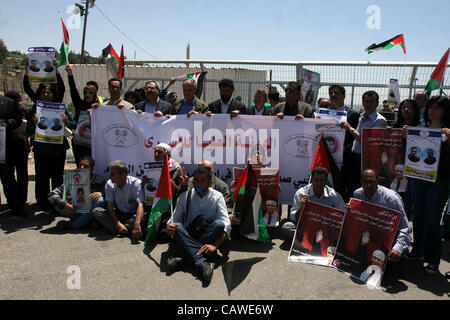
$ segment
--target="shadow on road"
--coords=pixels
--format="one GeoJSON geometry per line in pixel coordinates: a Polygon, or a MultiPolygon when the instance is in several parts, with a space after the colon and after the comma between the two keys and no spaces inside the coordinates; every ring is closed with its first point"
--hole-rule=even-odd
{"type": "Polygon", "coordinates": [[[264,257],[254,257],[256,258],[251,258],[231,261],[226,263],[222,266],[222,270],[227,288],[228,294],[230,296],[232,291],[238,287],[248,276],[253,266],[257,263],[264,260],[264,257]]]}
{"type": "Polygon", "coordinates": [[[38,209],[36,204],[26,206],[25,211],[30,215],[27,217],[23,217],[16,215],[12,214],[7,205],[0,205],[0,228],[7,234],[13,233],[18,231],[22,229],[28,229],[41,230],[45,226],[50,225],[54,221],[54,217],[47,217],[42,213],[36,214],[41,211],[38,209]]]}

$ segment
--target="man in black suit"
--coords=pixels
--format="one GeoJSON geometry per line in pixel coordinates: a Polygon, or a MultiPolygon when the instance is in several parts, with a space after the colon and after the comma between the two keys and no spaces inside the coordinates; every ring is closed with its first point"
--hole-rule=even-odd
{"type": "Polygon", "coordinates": [[[228,79],[223,79],[219,81],[219,85],[220,95],[221,99],[216,100],[208,105],[208,110],[206,113],[206,115],[221,113],[228,113],[233,117],[239,114],[245,114],[246,110],[246,106],[243,104],[232,98],[231,98],[234,91],[234,85],[232,80],[228,79]]]}
{"type": "Polygon", "coordinates": [[[155,117],[167,116],[170,117],[170,114],[173,113],[173,107],[170,103],[159,98],[160,92],[161,92],[160,87],[158,81],[151,80],[145,83],[145,95],[146,99],[136,104],[136,111],[140,113],[144,112],[148,112],[153,113],[155,117]]]}
{"type": "Polygon", "coordinates": [[[20,110],[16,104],[12,99],[2,96],[0,96],[0,120],[6,128],[6,134],[4,142],[5,144],[5,162],[0,164],[0,179],[3,186],[3,190],[12,213],[25,217],[27,215],[23,210],[23,204],[21,203],[18,184],[15,179],[13,162],[14,158],[14,154],[18,152],[17,147],[13,142],[12,137],[12,131],[17,128],[22,124],[22,115],[20,110]]]}
{"type": "MultiPolygon", "coordinates": [[[[336,187],[343,197],[347,203],[354,191],[352,178],[355,174],[358,178],[360,172],[352,174],[352,153],[351,153],[354,137],[350,133],[346,131],[344,143],[343,166],[341,170],[344,179],[342,188],[336,187]]],[[[331,104],[331,109],[347,112],[347,122],[354,128],[358,127],[359,117],[359,112],[354,111],[344,104],[346,93],[345,88],[340,85],[334,84],[329,87],[329,93],[331,104]]]]}
{"type": "Polygon", "coordinates": [[[412,147],[411,150],[410,154],[408,155],[408,159],[413,162],[417,162],[420,161],[420,157],[417,156],[417,149],[416,147],[412,147]]]}

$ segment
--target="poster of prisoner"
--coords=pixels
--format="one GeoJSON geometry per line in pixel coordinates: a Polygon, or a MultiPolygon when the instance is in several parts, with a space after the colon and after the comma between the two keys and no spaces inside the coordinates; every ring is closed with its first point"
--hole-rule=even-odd
{"type": "MultiPolygon", "coordinates": [[[[401,183],[404,178],[403,175],[405,151],[405,147],[402,141],[402,129],[386,128],[364,128],[362,134],[362,163],[361,165],[363,170],[370,168],[374,170],[378,173],[378,178],[379,184],[392,189],[398,192],[401,183]]],[[[405,188],[406,192],[406,186],[401,186],[405,188]]],[[[407,179],[404,180],[406,183],[407,179]]]]}
{"type": "Polygon", "coordinates": [[[337,269],[346,273],[366,283],[371,287],[376,288],[380,286],[386,264],[388,254],[393,244],[401,217],[401,213],[390,209],[352,198],[350,201],[350,208],[347,209],[342,230],[339,239],[334,259],[332,263],[337,269]]]}
{"type": "Polygon", "coordinates": [[[293,240],[288,260],[291,261],[315,264],[329,266],[333,260],[339,236],[344,220],[345,212],[331,207],[326,206],[310,201],[308,201],[301,214],[293,240]]]}

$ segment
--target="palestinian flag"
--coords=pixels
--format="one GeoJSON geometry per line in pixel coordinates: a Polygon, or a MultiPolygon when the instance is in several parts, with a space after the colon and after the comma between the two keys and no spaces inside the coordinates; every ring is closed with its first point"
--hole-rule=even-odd
{"type": "Polygon", "coordinates": [[[237,185],[234,193],[235,207],[235,211],[240,214],[241,218],[240,229],[240,233],[244,236],[252,240],[263,242],[268,242],[270,239],[263,217],[262,208],[262,199],[259,186],[255,176],[252,172],[252,165],[248,163],[237,185]]]}
{"type": "Polygon", "coordinates": [[[404,54],[406,54],[406,48],[403,34],[401,34],[379,44],[373,44],[364,50],[370,54],[379,50],[387,50],[393,47],[398,44],[402,46],[404,54]]]}
{"type": "Polygon", "coordinates": [[[433,91],[441,88],[445,71],[447,67],[448,57],[449,59],[449,53],[450,49],[448,49],[442,58],[434,71],[431,76],[430,79],[427,84],[425,90],[427,95],[430,96],[432,92],[433,91]]]}
{"type": "Polygon", "coordinates": [[[315,167],[321,167],[325,168],[328,172],[328,186],[340,191],[343,186],[342,181],[342,175],[335,162],[329,150],[326,145],[325,141],[322,134],[320,141],[316,150],[315,154],[310,170],[310,175],[315,167]]]}
{"type": "Polygon", "coordinates": [[[68,63],[69,45],[69,34],[61,17],[62,28],[63,32],[63,41],[61,45],[60,52],[61,60],[59,61],[57,61],[57,67],[59,67],[67,64],[68,63]]]}
{"type": "Polygon", "coordinates": [[[149,217],[147,231],[148,231],[147,236],[145,241],[145,245],[152,241],[156,241],[157,237],[162,215],[166,212],[170,210],[171,212],[172,198],[171,180],[170,177],[168,159],[167,154],[165,160],[162,170],[160,178],[152,208],[149,217]]]}
{"type": "Polygon", "coordinates": [[[178,77],[178,79],[192,79],[196,82],[197,86],[200,81],[200,84],[203,80],[207,72],[193,72],[195,73],[191,73],[183,75],[178,77]]]}
{"type": "Polygon", "coordinates": [[[111,44],[110,44],[102,50],[102,58],[106,59],[109,55],[113,61],[114,60],[118,62],[120,59],[118,55],[111,44]]]}
{"type": "Polygon", "coordinates": [[[122,44],[121,51],[120,59],[119,61],[119,65],[117,73],[117,78],[119,79],[123,79],[124,75],[124,55],[123,46],[122,44]]]}

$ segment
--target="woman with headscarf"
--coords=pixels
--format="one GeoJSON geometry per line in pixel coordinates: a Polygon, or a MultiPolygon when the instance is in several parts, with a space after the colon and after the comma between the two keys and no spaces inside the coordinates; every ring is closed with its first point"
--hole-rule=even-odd
{"type": "MultiPolygon", "coordinates": [[[[63,140],[63,144],[57,144],[45,143],[37,141],[32,142],[33,147],[35,166],[36,183],[35,184],[35,195],[39,208],[49,214],[52,207],[48,201],[47,196],[50,191],[50,180],[52,185],[53,190],[63,183],[64,170],[66,155],[66,151],[69,147],[68,141],[64,135],[63,140]]],[[[26,71],[24,79],[24,87],[31,100],[35,103],[28,111],[26,116],[27,120],[26,134],[33,139],[38,121],[37,110],[36,104],[38,100],[46,102],[62,102],[64,95],[65,88],[61,77],[57,71],[57,87],[53,84],[41,83],[35,93],[29,85],[28,76],[28,71],[26,71]]],[[[76,123],[66,107],[65,113],[61,118],[67,128],[76,129],[76,123]]]]}
{"type": "Polygon", "coordinates": [[[91,135],[85,133],[90,132],[90,113],[92,104],[96,103],[100,104],[99,98],[97,95],[97,88],[92,85],[86,85],[83,89],[83,100],[80,96],[75,83],[72,67],[68,64],[67,64],[65,69],[68,75],[68,79],[72,102],[75,108],[75,115],[74,119],[77,123],[77,128],[74,134],[72,148],[76,163],[78,164],[80,158],[85,155],[91,156],[91,135]]]}

